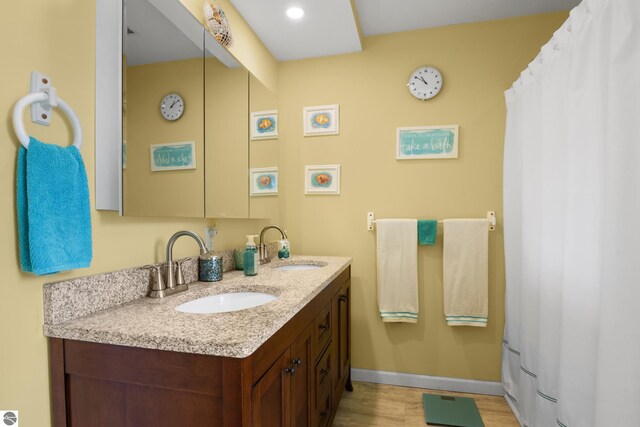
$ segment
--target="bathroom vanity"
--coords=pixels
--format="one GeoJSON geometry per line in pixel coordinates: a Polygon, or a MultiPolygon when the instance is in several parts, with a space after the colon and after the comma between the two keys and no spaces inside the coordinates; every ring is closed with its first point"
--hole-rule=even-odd
{"type": "MultiPolygon", "coordinates": [[[[93,278],[93,283],[54,283],[45,286],[45,335],[49,336],[54,425],[131,426],[326,426],[331,424],[344,389],[350,390],[350,259],[329,257],[294,258],[286,264],[311,262],[325,266],[314,270],[303,271],[277,270],[278,261],[262,266],[258,276],[247,278],[240,272],[226,273],[223,282],[191,284],[188,292],[158,300],[137,297],[127,302],[103,307],[118,299],[113,293],[124,287],[134,294],[121,278],[93,278]],[[204,296],[237,291],[267,292],[278,296],[275,301],[255,308],[227,313],[205,314],[184,313],[174,310],[179,304],[204,296]],[[109,295],[96,297],[95,285],[113,279],[114,289],[105,290],[109,295]],[[75,306],[81,306],[90,313],[76,312],[75,306]]],[[[139,273],[133,268],[130,275],[139,273]]]]}

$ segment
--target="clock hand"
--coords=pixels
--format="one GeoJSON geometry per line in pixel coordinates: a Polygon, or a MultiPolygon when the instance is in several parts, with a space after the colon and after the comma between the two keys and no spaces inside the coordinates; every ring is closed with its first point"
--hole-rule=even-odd
{"type": "Polygon", "coordinates": [[[429,83],[425,81],[423,77],[420,76],[419,79],[423,81],[427,86],[428,84],[429,83]]]}
{"type": "Polygon", "coordinates": [[[173,102],[169,108],[170,109],[174,108],[173,107],[178,101],[177,100],[173,102]]]}

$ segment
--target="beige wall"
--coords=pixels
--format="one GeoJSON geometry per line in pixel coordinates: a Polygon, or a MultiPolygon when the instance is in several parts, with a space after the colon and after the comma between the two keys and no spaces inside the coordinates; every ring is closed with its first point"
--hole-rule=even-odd
{"type": "MultiPolygon", "coordinates": [[[[18,144],[11,125],[11,112],[14,103],[28,92],[31,69],[49,74],[62,98],[76,110],[83,125],[84,144],[81,150],[87,168],[92,206],[94,202],[95,2],[83,0],[25,0],[3,4],[0,20],[0,55],[3,59],[2,66],[0,113],[0,199],[4,201],[0,209],[0,265],[2,272],[0,291],[0,409],[16,409],[20,411],[20,420],[24,426],[45,426],[50,424],[47,342],[43,336],[42,283],[124,268],[163,260],[166,242],[174,231],[189,228],[201,233],[209,221],[202,220],[137,218],[119,218],[116,213],[92,211],[94,260],[91,268],[43,277],[37,277],[20,272],[17,256],[17,231],[15,209],[15,166],[18,144]]],[[[219,235],[216,245],[218,249],[243,246],[245,234],[259,232],[264,222],[243,220],[218,220],[219,235]]],[[[50,128],[27,124],[27,132],[44,141],[64,145],[70,142],[68,127],[60,114],[55,111],[50,128]]],[[[177,257],[198,253],[195,243],[185,240],[177,243],[175,249],[177,257]]],[[[23,116],[28,120],[28,111],[23,116]]]]}
{"type": "Polygon", "coordinates": [[[124,138],[127,142],[127,167],[123,174],[123,206],[125,215],[138,216],[163,216],[203,218],[205,214],[204,187],[205,189],[204,110],[203,58],[126,67],[126,79],[127,83],[126,98],[126,130],[124,138]],[[196,169],[151,172],[150,161],[150,145],[182,142],[195,141],[196,169]],[[163,96],[174,91],[183,97],[185,109],[181,119],[174,121],[165,120],[160,113],[160,104],[163,96]]]}
{"type": "Polygon", "coordinates": [[[243,67],[227,68],[215,58],[208,58],[206,63],[205,80],[205,132],[206,148],[205,152],[206,164],[205,177],[206,198],[206,216],[221,218],[249,218],[248,177],[249,139],[248,135],[249,89],[249,74],[243,67]]]}
{"type": "Polygon", "coordinates": [[[499,381],[500,377],[500,354],[504,315],[504,269],[502,219],[502,160],[505,113],[503,93],[567,16],[561,13],[402,33],[365,38],[363,53],[281,63],[279,75],[281,217],[292,243],[292,253],[352,256],[352,321],[353,367],[420,374],[499,381]],[[420,316],[417,324],[382,324],[377,310],[376,287],[375,234],[366,230],[366,213],[371,210],[380,218],[428,218],[484,217],[490,209],[498,214],[498,229],[490,235],[490,297],[489,324],[486,329],[446,326],[443,315],[442,270],[442,233],[435,247],[419,247],[420,316]],[[460,124],[460,152],[458,160],[426,160],[396,161],[394,152],[396,127],[460,124]],[[341,196],[305,196],[303,178],[304,164],[341,164],[341,196]],[[304,137],[301,119],[303,106],[340,104],[340,136],[304,137]],[[435,99],[425,102],[414,99],[405,87],[409,73],[424,64],[437,66],[446,78],[443,90],[435,99]]]}
{"type": "MultiPolygon", "coordinates": [[[[278,167],[278,153],[279,139],[275,139],[253,140],[249,142],[250,150],[250,156],[249,160],[250,168],[257,168],[278,167]]],[[[249,87],[250,97],[249,102],[250,112],[278,110],[278,99],[276,95],[251,74],[249,80],[249,87]]],[[[273,222],[278,219],[279,207],[280,201],[278,195],[272,196],[256,196],[250,197],[250,218],[271,218],[273,222]]],[[[249,127],[250,129],[255,125],[250,121],[249,127]]]]}

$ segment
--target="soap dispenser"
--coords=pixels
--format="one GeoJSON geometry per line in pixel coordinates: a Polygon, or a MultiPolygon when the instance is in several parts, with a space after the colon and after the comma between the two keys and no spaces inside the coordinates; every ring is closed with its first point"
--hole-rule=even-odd
{"type": "Polygon", "coordinates": [[[253,276],[257,275],[258,271],[258,267],[259,263],[257,250],[256,245],[254,239],[259,236],[255,235],[247,235],[247,241],[245,250],[244,255],[244,265],[243,270],[245,276],[253,276]]]}

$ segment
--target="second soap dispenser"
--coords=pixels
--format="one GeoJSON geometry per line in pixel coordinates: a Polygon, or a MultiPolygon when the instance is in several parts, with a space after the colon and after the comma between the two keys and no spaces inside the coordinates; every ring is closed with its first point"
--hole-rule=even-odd
{"type": "Polygon", "coordinates": [[[244,263],[243,270],[245,276],[253,276],[257,275],[259,263],[257,250],[256,245],[254,239],[259,236],[255,235],[247,235],[247,241],[243,259],[244,263]]]}

